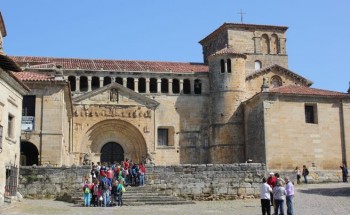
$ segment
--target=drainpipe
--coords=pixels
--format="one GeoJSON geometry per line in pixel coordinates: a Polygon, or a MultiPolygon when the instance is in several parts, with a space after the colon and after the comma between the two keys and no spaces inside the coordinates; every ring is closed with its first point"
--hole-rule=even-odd
{"type": "Polygon", "coordinates": [[[44,107],[43,109],[44,99],[44,94],[42,94],[41,101],[41,116],[40,131],[40,155],[39,159],[40,159],[39,164],[41,167],[42,163],[42,152],[43,136],[43,113],[44,107]]]}
{"type": "Polygon", "coordinates": [[[346,154],[347,156],[346,149],[346,144],[345,125],[344,110],[343,106],[344,104],[342,100],[341,99],[340,106],[340,117],[341,135],[341,140],[342,158],[342,163],[347,165],[347,159],[346,154]]]}

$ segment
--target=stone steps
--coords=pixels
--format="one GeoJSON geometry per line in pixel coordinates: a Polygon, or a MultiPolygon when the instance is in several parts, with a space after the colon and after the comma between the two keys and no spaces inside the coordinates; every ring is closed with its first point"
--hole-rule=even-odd
{"type": "MultiPolygon", "coordinates": [[[[194,202],[177,197],[162,193],[160,193],[153,191],[150,187],[144,186],[146,187],[127,187],[126,190],[127,190],[123,195],[123,204],[127,206],[153,205],[169,205],[190,204],[194,204],[194,202]]],[[[83,194],[81,190],[75,192],[71,195],[71,199],[74,204],[83,205],[83,194]]]]}

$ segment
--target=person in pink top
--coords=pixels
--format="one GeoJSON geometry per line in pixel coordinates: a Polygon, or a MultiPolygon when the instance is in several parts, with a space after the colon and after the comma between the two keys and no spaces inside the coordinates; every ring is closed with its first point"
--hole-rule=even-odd
{"type": "Polygon", "coordinates": [[[140,163],[139,166],[139,184],[140,186],[144,186],[145,182],[145,177],[146,169],[144,165],[142,164],[144,163],[140,163]]]}

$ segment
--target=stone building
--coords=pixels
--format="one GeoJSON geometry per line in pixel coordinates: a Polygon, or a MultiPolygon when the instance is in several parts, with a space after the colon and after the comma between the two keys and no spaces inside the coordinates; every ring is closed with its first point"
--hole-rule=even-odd
{"type": "MultiPolygon", "coordinates": [[[[350,94],[310,88],[313,82],[288,69],[288,58],[286,46],[286,26],[225,23],[201,41],[204,63],[186,63],[122,60],[106,60],[19,56],[11,57],[19,64],[27,74],[34,73],[63,79],[59,81],[48,81],[42,92],[61,90],[60,101],[50,98],[51,94],[45,99],[40,101],[38,93],[32,91],[31,95],[36,95],[35,103],[44,102],[44,106],[35,105],[35,128],[40,127],[39,123],[55,125],[55,134],[63,138],[57,144],[51,144],[48,140],[42,141],[41,146],[47,150],[37,150],[45,163],[65,164],[82,163],[87,156],[93,161],[120,161],[126,158],[139,162],[151,156],[155,163],[161,165],[179,164],[230,163],[244,162],[248,159],[258,162],[266,163],[268,169],[290,169],[304,164],[322,169],[338,169],[341,162],[346,162],[350,151],[349,135],[350,94]],[[43,117],[37,107],[48,108],[48,114],[43,117]],[[53,110],[57,103],[46,104],[52,100],[57,101],[61,107],[53,110]],[[69,82],[69,87],[63,84],[69,82]],[[63,116],[62,121],[56,122],[63,116]],[[70,88],[71,98],[68,92],[70,88]]],[[[25,142],[38,148],[40,138],[33,136],[50,132],[44,126],[41,132],[29,132],[32,138],[25,142]]],[[[32,86],[36,85],[40,80],[32,79],[32,86]]],[[[29,80],[22,79],[27,85],[29,80]]]]}
{"type": "Polygon", "coordinates": [[[24,84],[13,75],[13,72],[18,72],[22,70],[13,60],[6,56],[3,50],[3,42],[2,38],[6,36],[6,29],[0,12],[0,204],[4,201],[4,197],[16,196],[17,189],[18,173],[20,154],[20,147],[22,104],[23,95],[25,95],[30,90],[24,84]]]}

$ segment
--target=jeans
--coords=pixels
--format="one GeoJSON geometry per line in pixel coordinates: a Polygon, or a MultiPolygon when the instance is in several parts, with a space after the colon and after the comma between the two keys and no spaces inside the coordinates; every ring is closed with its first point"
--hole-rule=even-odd
{"type": "Polygon", "coordinates": [[[139,178],[140,176],[140,180],[139,184],[140,186],[144,186],[144,175],[140,175],[139,178]]]}
{"type": "Polygon", "coordinates": [[[107,207],[108,206],[110,202],[109,195],[109,191],[107,190],[108,191],[103,191],[103,193],[102,194],[104,207],[107,207]]]}
{"type": "Polygon", "coordinates": [[[275,214],[276,215],[284,215],[284,200],[275,199],[274,201],[275,205],[275,210],[274,208],[275,214]],[[278,211],[280,208],[280,213],[278,213],[278,211]]]}
{"type": "Polygon", "coordinates": [[[293,203],[294,195],[290,195],[292,196],[286,196],[287,213],[287,215],[294,215],[294,210],[293,206],[294,208],[293,203]]]}
{"type": "Polygon", "coordinates": [[[84,193],[84,206],[90,206],[90,193],[84,193]]]}
{"type": "Polygon", "coordinates": [[[304,182],[307,183],[308,183],[307,177],[308,176],[304,175],[304,182]]]}
{"type": "Polygon", "coordinates": [[[118,197],[118,206],[122,206],[123,205],[122,194],[123,196],[122,192],[121,192],[118,197]]]}
{"type": "Polygon", "coordinates": [[[270,206],[270,200],[268,199],[261,199],[261,205],[262,211],[262,215],[271,215],[270,206]]]}

